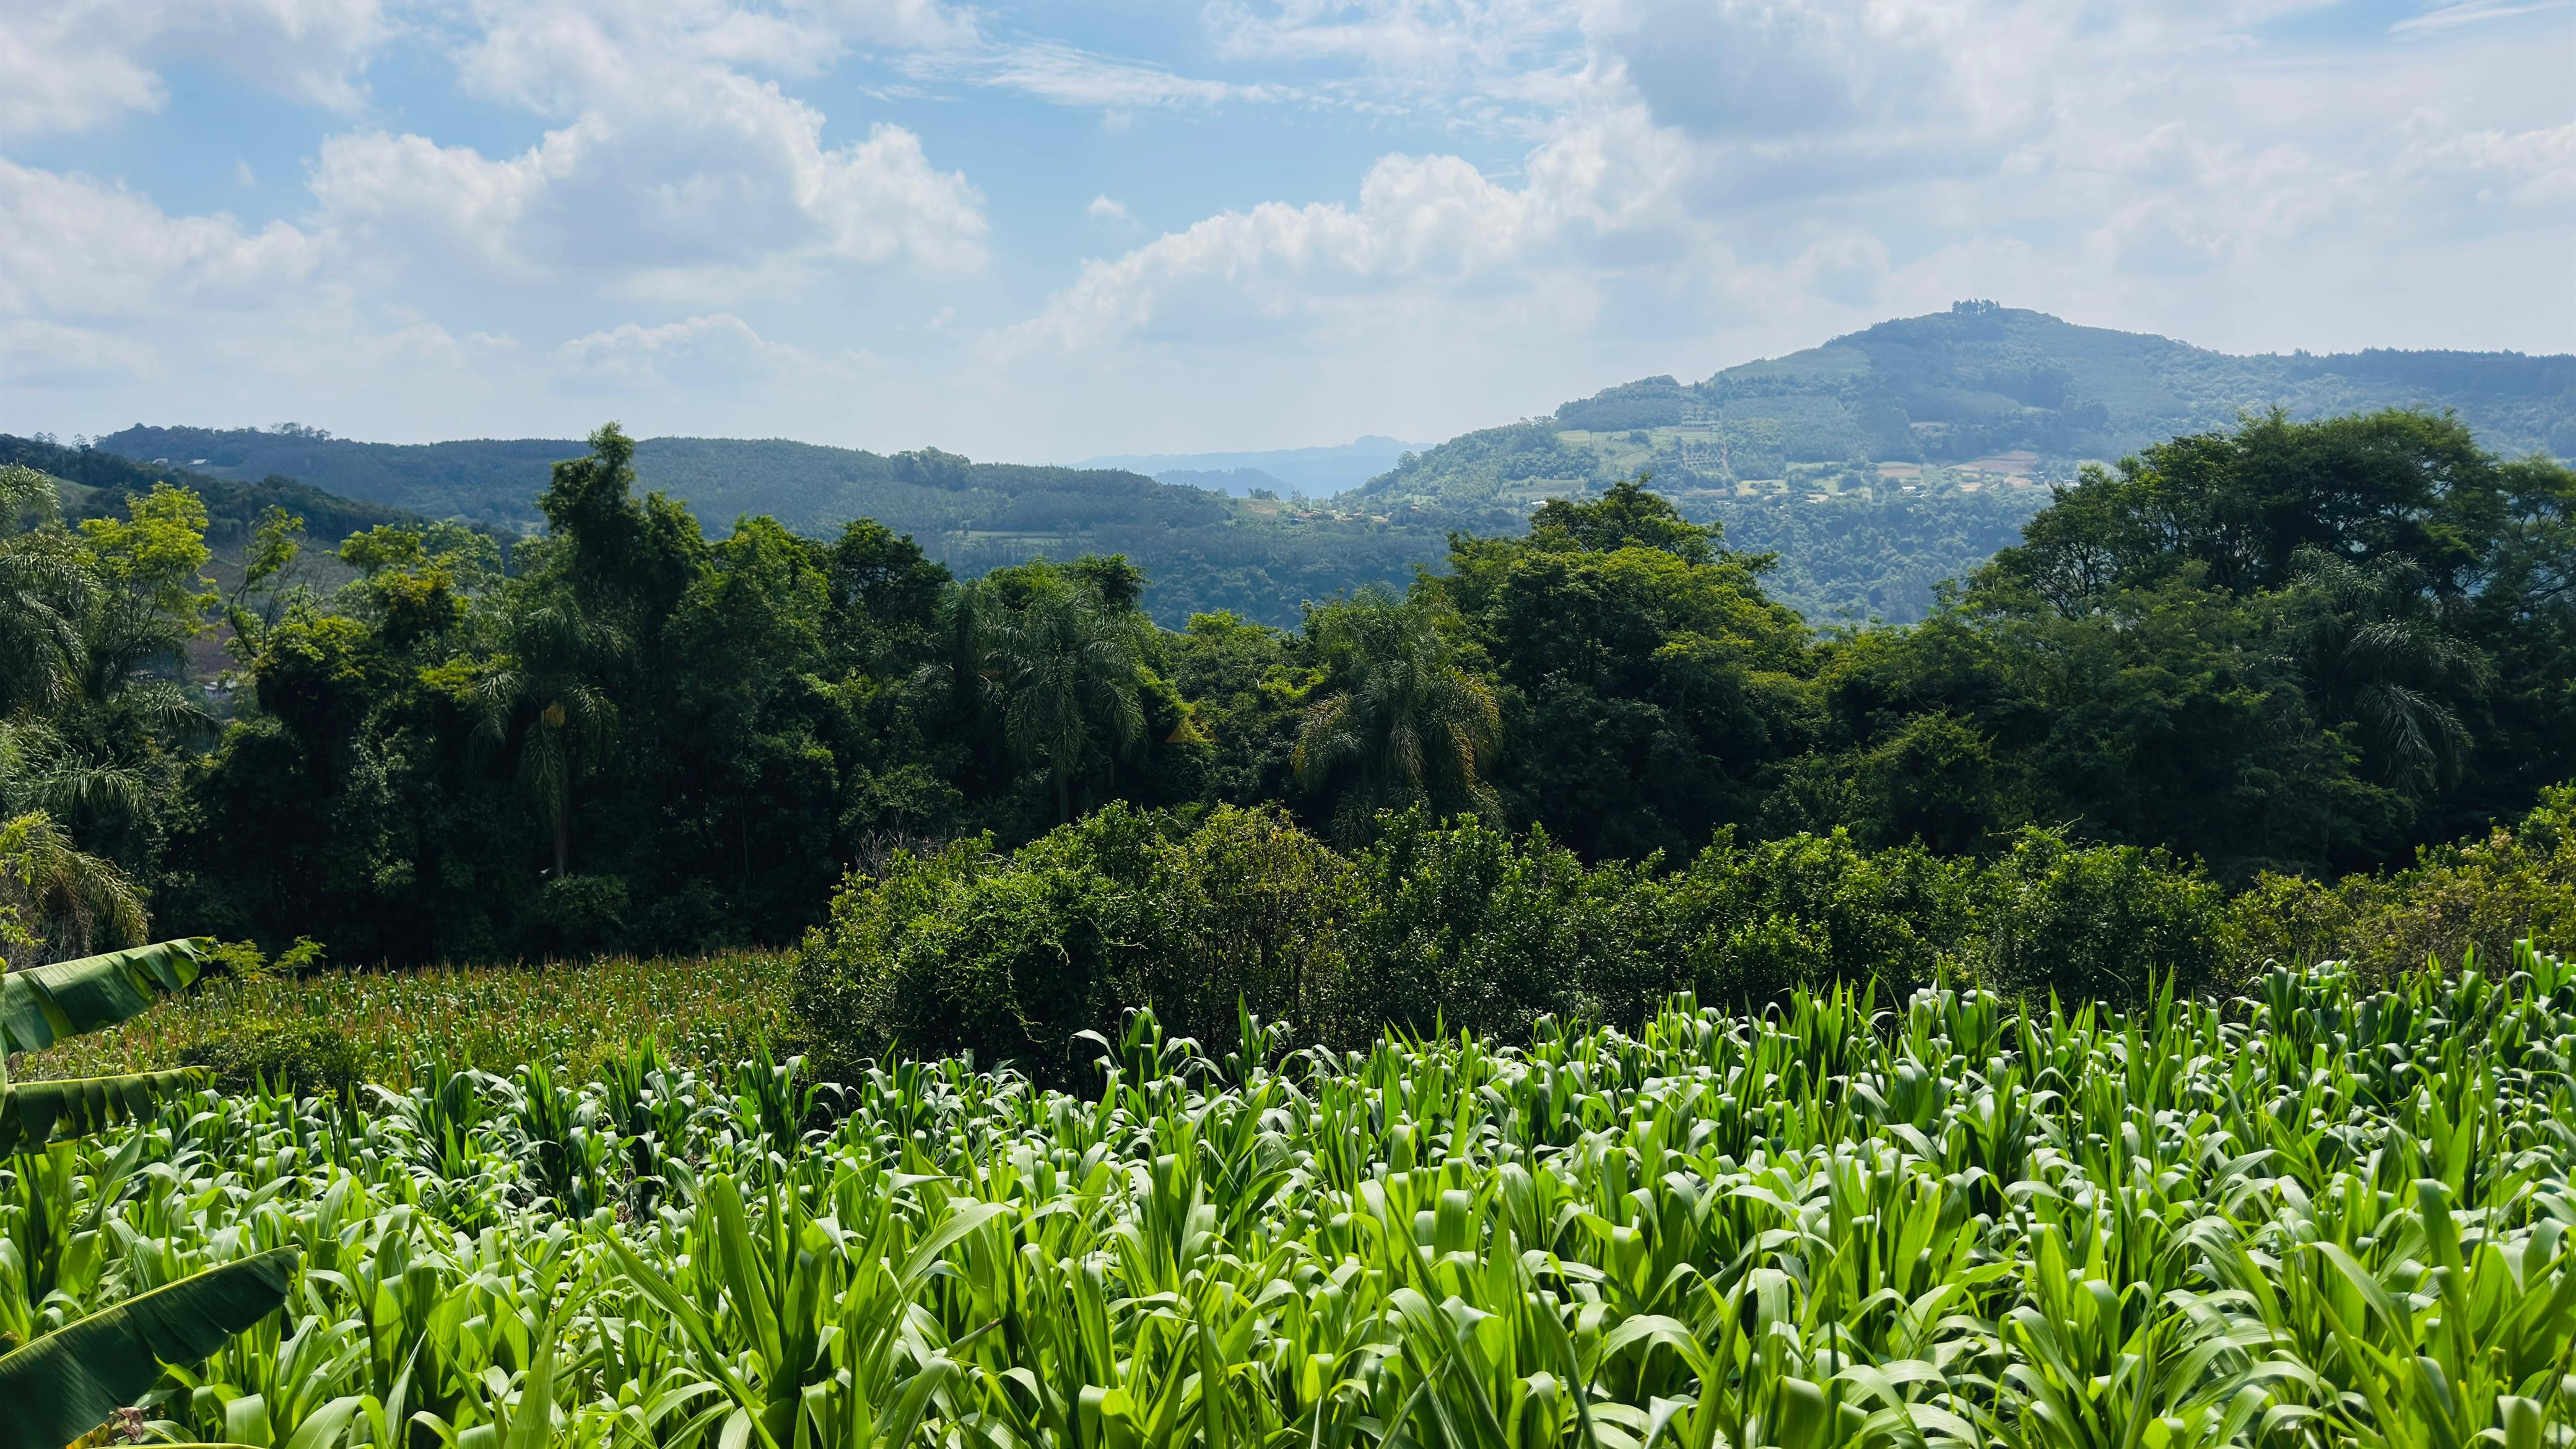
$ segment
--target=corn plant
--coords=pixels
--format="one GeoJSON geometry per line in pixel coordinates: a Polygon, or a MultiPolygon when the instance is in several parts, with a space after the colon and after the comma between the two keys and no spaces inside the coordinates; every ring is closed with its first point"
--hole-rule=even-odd
{"type": "Polygon", "coordinates": [[[139,1014],[161,993],[182,991],[196,979],[203,952],[200,942],[173,941],[0,974],[0,1153],[15,1154],[7,1237],[0,1239],[0,1286],[8,1325],[0,1334],[0,1399],[14,1407],[0,1430],[0,1449],[52,1449],[131,1404],[162,1377],[164,1363],[197,1360],[277,1308],[294,1265],[292,1250],[274,1249],[161,1283],[97,1311],[65,1322],[58,1296],[94,1283],[106,1213],[139,1163],[138,1141],[117,1152],[104,1178],[77,1173],[73,1141],[157,1112],[161,1102],[199,1080],[185,1069],[23,1084],[8,1082],[6,1057],[139,1014]]]}
{"type": "Polygon", "coordinates": [[[2499,974],[2474,961],[2365,993],[2336,967],[2274,972],[2239,1001],[2162,997],[2131,1013],[1932,989],[1895,1004],[1836,990],[1733,1013],[1678,999],[1631,1033],[1541,1020],[1524,1041],[1390,1036],[1363,1053],[1299,1048],[1292,1028],[1245,1013],[1220,1045],[1169,1035],[1148,1011],[1087,1046],[1098,1073],[1079,1094],[961,1061],[882,1061],[823,1091],[792,1058],[703,1071],[639,1042],[586,1083],[539,1063],[502,1076],[433,1063],[364,1100],[182,1090],[71,1146],[48,1181],[80,1245],[54,1260],[46,1310],[65,1322],[258,1250],[295,1255],[285,1306],[144,1395],[145,1434],[305,1448],[551,1444],[717,1449],[1578,1446],[1584,1449],[2576,1448],[2576,972],[2527,949],[2499,974]]]}

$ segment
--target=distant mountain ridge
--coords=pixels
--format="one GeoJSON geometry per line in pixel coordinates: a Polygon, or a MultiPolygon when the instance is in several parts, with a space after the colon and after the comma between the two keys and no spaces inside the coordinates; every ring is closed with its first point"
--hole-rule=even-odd
{"type": "MultiPolygon", "coordinates": [[[[826,535],[863,516],[915,537],[926,552],[966,576],[1042,554],[1059,558],[1095,551],[1125,553],[1149,573],[1148,605],[1167,623],[1182,624],[1193,611],[1227,609],[1268,623],[1294,624],[1304,603],[1374,580],[1401,581],[1416,562],[1440,557],[1440,532],[1345,518],[1153,479],[1120,469],[981,463],[931,447],[889,455],[789,441],[661,437],[639,440],[634,461],[640,483],[684,501],[710,532],[721,535],[740,514],[764,514],[808,535],[826,535]]],[[[588,445],[577,439],[478,440],[399,446],[339,439],[313,428],[218,429],[136,426],[96,440],[97,449],[146,462],[157,459],[220,479],[287,475],[338,494],[434,517],[458,517],[509,533],[535,529],[552,462],[581,455],[588,445]]]]}
{"type": "Polygon", "coordinates": [[[2047,499],[2046,483],[2071,480],[2081,462],[2114,460],[2166,437],[2229,427],[2241,412],[2279,406],[2299,418],[2403,406],[2455,410],[2491,451],[2576,458],[2576,356],[2446,351],[2232,356],[2158,336],[2079,326],[2043,313],[1966,301],[1945,312],[1878,324],[1804,351],[1727,368],[1696,384],[1654,376],[1560,405],[1551,416],[1471,432],[1407,457],[1341,501],[1369,512],[1423,511],[1484,529],[1510,526],[1544,498],[1579,494],[1645,471],[1689,518],[1725,524],[1731,545],[1781,555],[1771,588],[1817,621],[1919,618],[1940,579],[1957,577],[2007,543],[2047,499]]]}
{"type": "MultiPolygon", "coordinates": [[[[1395,466],[1405,454],[1419,446],[1384,436],[1368,435],[1347,444],[1270,450],[1179,454],[1104,455],[1087,459],[1073,466],[1126,469],[1167,481],[1215,487],[1195,481],[1203,474],[1233,475],[1249,471],[1267,474],[1282,487],[1321,497],[1342,493],[1395,466]]],[[[1243,488],[1228,489],[1240,496],[1243,488]]]]}
{"type": "MultiPolygon", "coordinates": [[[[1440,562],[1447,530],[1513,531],[1541,498],[1576,494],[1643,471],[1693,519],[1725,523],[1732,545],[1780,554],[1771,588],[1817,621],[1919,618],[1939,581],[1961,575],[1999,548],[2083,461],[2114,459],[2164,437],[2230,426],[2240,411],[2279,406],[2300,417],[2404,405],[2454,409],[2492,451],[2576,457],[2576,356],[2446,351],[2234,356],[2155,336],[2081,326],[2041,313],[1970,301],[1943,312],[1881,323],[1800,352],[1730,367],[1694,384],[1661,375],[1613,387],[1532,418],[1418,449],[1378,436],[1331,448],[1104,457],[1073,467],[980,463],[932,448],[889,455],[780,440],[645,438],[636,451],[640,479],[685,501],[713,532],[743,513],[766,513],[807,534],[829,534],[851,517],[875,517],[966,574],[1039,554],[1123,551],[1148,571],[1156,615],[1175,624],[1197,609],[1227,608],[1269,623],[1294,624],[1303,602],[1440,562]],[[1249,497],[1254,488],[1327,500],[1309,505],[1249,497]]],[[[352,499],[509,530],[533,528],[550,463],[583,452],[580,439],[475,440],[410,446],[355,442],[307,429],[137,427],[96,440],[101,449],[228,479],[292,478],[352,499]]]]}

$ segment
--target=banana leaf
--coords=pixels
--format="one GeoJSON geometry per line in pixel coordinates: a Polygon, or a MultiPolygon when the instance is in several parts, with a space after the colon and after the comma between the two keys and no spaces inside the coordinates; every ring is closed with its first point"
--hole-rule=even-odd
{"type": "Polygon", "coordinates": [[[201,1068],[180,1068],[127,1075],[14,1084],[0,1088],[0,1154],[38,1150],[51,1140],[93,1134],[119,1122],[149,1116],[170,1095],[203,1085],[208,1078],[201,1068]]]}
{"type": "Polygon", "coordinates": [[[8,972],[0,977],[0,1049],[9,1052],[40,1050],[60,1038],[88,1032],[139,1015],[161,994],[179,991],[196,981],[211,943],[200,939],[180,939],[8,972]]]}
{"type": "Polygon", "coordinates": [[[283,1304],[298,1257],[294,1248],[279,1248],[195,1274],[86,1317],[0,1358],[0,1449],[61,1449],[149,1391],[161,1378],[164,1364],[194,1364],[283,1304]]]}

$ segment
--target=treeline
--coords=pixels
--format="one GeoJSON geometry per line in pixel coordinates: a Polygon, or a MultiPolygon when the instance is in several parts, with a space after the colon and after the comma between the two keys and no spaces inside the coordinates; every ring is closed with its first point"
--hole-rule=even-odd
{"type": "MultiPolygon", "coordinates": [[[[311,936],[347,960],[486,959],[791,940],[821,918],[837,882],[900,848],[987,836],[1002,851],[1115,803],[1177,812],[1260,807],[1354,861],[1406,810],[1502,833],[1533,827],[1586,870],[1696,860],[1722,830],[1744,851],[1805,838],[1999,869],[2035,840],[2163,852],[2232,891],[2270,874],[2330,884],[2517,817],[2576,768],[2576,475],[2550,462],[2489,457],[2454,420],[2396,411],[2300,425],[2276,416],[2162,445],[2070,488],[1920,625],[1820,634],[1766,592],[1768,564],[1633,483],[1540,507],[1516,536],[1453,535],[1443,572],[1310,607],[1295,630],[1210,611],[1171,631],[1150,622],[1146,574],[1114,553],[1012,565],[960,582],[909,538],[864,519],[821,541],[753,515],[715,539],[676,501],[635,489],[632,444],[612,426],[551,474],[540,532],[510,550],[456,524],[381,523],[329,550],[346,583],[298,573],[319,553],[287,508],[261,516],[237,582],[206,586],[203,500],[167,485],[130,497],[125,517],[65,524],[41,474],[12,475],[0,617],[8,740],[0,791],[157,915],[161,928],[281,946],[311,936]],[[179,662],[222,645],[223,680],[179,662]]],[[[57,934],[80,928],[82,891],[65,888],[40,910],[57,934]]]]}
{"type": "Polygon", "coordinates": [[[2079,844],[2031,827],[1989,857],[1942,855],[1915,844],[1871,851],[1843,832],[1744,842],[1728,832],[1685,862],[1584,862],[1536,826],[1517,836],[1469,815],[1440,824],[1418,809],[1385,816],[1368,842],[1338,851],[1272,807],[1172,813],[1112,805],[1010,853],[983,837],[897,854],[846,886],[796,959],[793,1019],[799,1046],[835,1072],[888,1052],[1012,1063],[1045,1081],[1072,1084],[1093,1055],[1080,1033],[1117,1038],[1128,1009],[1148,1006],[1168,1030],[1207,1042],[1238,1040],[1238,1010],[1292,1023],[1300,1039],[1361,1048],[1387,1025],[1418,1033],[1463,1029],[1513,1039],[1543,1016],[1635,1026],[1678,992],[1709,1002],[1754,1003],[1845,984],[1897,1006],[1919,985],[1972,983],[2030,1000],[2136,1005],[2155,994],[2250,990],[2266,961],[2348,960],[2374,986],[2433,958],[2511,960],[2515,941],[2576,929],[2576,790],[2558,788],[2516,829],[2433,857],[2394,877],[2354,878],[2341,889],[2269,874],[2234,894],[2163,850],[2079,844]]]}

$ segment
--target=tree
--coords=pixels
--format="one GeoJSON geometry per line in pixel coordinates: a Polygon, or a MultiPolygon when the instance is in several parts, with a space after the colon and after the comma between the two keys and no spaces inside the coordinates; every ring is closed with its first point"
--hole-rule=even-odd
{"type": "Polygon", "coordinates": [[[56,480],[22,464],[0,467],[0,709],[49,711],[67,701],[76,691],[82,624],[94,581],[59,530],[60,506],[56,480]],[[28,517],[35,521],[32,529],[20,527],[28,517]]]}
{"type": "Polygon", "coordinates": [[[1355,838],[1377,810],[1419,804],[1495,814],[1500,805],[1479,771],[1500,735],[1500,717],[1491,686],[1460,667],[1439,630],[1439,607],[1433,592],[1421,588],[1402,598],[1380,585],[1313,612],[1307,626],[1332,691],[1308,707],[1292,761],[1299,781],[1312,793],[1339,786],[1340,798],[1333,811],[1337,832],[1355,838]]]}
{"type": "Polygon", "coordinates": [[[2386,557],[2371,565],[2309,548],[2298,555],[2294,585],[2287,595],[2289,655],[2304,677],[2323,721],[2358,725],[2370,766],[2383,782],[2418,797],[2455,781],[2474,742],[2448,697],[2474,697],[2486,676],[2485,661],[2471,643],[2453,630],[2452,619],[2467,611],[2428,592],[2424,571],[2408,557],[2386,557]]]}
{"type": "Polygon", "coordinates": [[[591,681],[589,671],[622,648],[613,631],[583,614],[567,599],[528,607],[511,620],[511,647],[473,684],[473,696],[480,709],[480,737],[515,754],[517,781],[549,830],[553,878],[563,880],[570,872],[570,831],[573,786],[580,773],[609,749],[617,734],[618,712],[611,698],[591,681]]]}
{"type": "Polygon", "coordinates": [[[1130,757],[1144,738],[1143,667],[1151,627],[1130,603],[1121,608],[1097,583],[1051,574],[1040,576],[1016,599],[996,585],[976,588],[971,606],[983,674],[999,697],[1003,739],[1013,759],[1024,767],[1043,764],[1053,788],[1059,822],[1072,820],[1072,785],[1078,780],[1107,782],[1118,761],[1130,757]]]}

